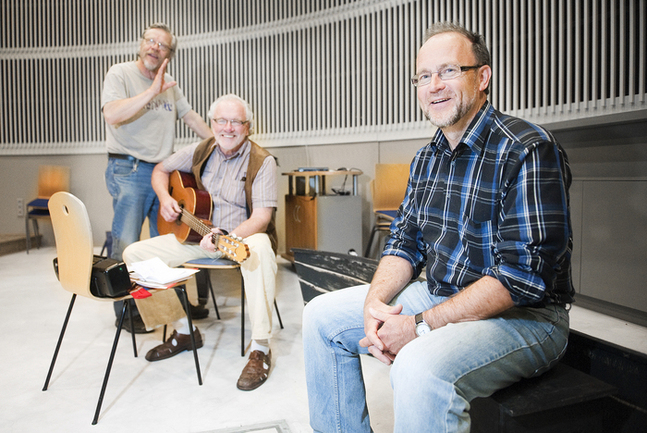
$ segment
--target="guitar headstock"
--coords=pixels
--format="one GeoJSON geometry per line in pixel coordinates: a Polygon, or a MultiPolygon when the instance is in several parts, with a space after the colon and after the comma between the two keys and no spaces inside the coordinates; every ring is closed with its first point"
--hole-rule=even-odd
{"type": "Polygon", "coordinates": [[[247,259],[250,254],[248,246],[242,242],[242,238],[225,235],[217,235],[216,248],[224,254],[229,259],[241,263],[247,259]]]}

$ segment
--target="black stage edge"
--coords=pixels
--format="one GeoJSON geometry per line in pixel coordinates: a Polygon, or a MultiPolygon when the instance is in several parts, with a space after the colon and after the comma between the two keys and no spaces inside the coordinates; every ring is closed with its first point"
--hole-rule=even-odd
{"type": "Polygon", "coordinates": [[[609,384],[617,388],[617,393],[612,397],[604,399],[603,403],[605,432],[640,433],[647,431],[647,355],[590,336],[575,330],[571,330],[569,338],[569,345],[562,362],[609,384]]]}
{"type": "MultiPolygon", "coordinates": [[[[578,372],[565,373],[571,368],[600,381],[614,389],[613,395],[566,406],[553,411],[518,417],[504,427],[495,422],[500,408],[493,397],[475,400],[473,406],[492,419],[494,427],[473,426],[473,432],[509,432],[588,433],[592,432],[611,433],[642,433],[647,431],[647,355],[600,340],[571,329],[568,349],[561,363],[567,367],[555,370],[552,374],[546,373],[545,382],[540,378],[529,380],[525,388],[531,391],[534,386],[545,386],[548,380],[559,380],[560,373],[565,379],[561,385],[571,386],[568,381],[580,376],[578,372]],[[538,417],[533,421],[532,416],[538,417]]],[[[319,294],[356,285],[369,283],[377,267],[377,260],[343,254],[303,249],[293,249],[295,260],[294,264],[300,283],[305,304],[319,294]]],[[[587,385],[602,385],[591,379],[587,385]]],[[[505,396],[506,389],[498,392],[505,396]]],[[[580,379],[579,384],[588,382],[580,379]]]]}
{"type": "Polygon", "coordinates": [[[377,266],[378,260],[358,256],[305,249],[293,248],[294,264],[299,280],[303,297],[304,303],[308,303],[311,299],[320,294],[353,286],[370,283],[377,266]]]}

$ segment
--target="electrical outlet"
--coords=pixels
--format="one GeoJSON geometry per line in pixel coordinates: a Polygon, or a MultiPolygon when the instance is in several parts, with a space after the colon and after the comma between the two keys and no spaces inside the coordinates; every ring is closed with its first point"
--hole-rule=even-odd
{"type": "Polygon", "coordinates": [[[17,216],[20,217],[24,216],[24,202],[22,198],[18,198],[17,201],[17,216]]]}

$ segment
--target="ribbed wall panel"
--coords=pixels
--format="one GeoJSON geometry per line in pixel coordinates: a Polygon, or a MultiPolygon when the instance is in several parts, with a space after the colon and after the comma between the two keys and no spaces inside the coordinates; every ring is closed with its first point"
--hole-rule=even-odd
{"type": "MultiPolygon", "coordinates": [[[[205,117],[210,104],[219,95],[233,91],[249,101],[255,112],[255,140],[269,146],[428,137],[429,131],[408,78],[414,73],[416,52],[431,21],[454,19],[483,34],[492,52],[494,75],[489,99],[502,111],[542,123],[642,110],[646,108],[646,42],[647,12],[644,0],[219,0],[86,0],[4,0],[0,5],[0,154],[95,153],[104,151],[105,125],[100,112],[100,97],[104,75],[112,64],[135,59],[142,29],[151,22],[166,21],[179,37],[179,49],[169,68],[196,111],[205,117]]],[[[180,121],[177,136],[178,146],[195,140],[193,133],[180,121]]]]}

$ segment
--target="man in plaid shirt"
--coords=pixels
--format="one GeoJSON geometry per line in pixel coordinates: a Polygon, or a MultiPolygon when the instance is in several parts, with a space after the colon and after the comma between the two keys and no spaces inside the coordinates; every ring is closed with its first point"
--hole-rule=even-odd
{"type": "Polygon", "coordinates": [[[412,163],[406,195],[391,229],[391,234],[371,284],[333,292],[313,299],[304,310],[303,336],[311,425],[315,431],[371,431],[359,356],[368,352],[387,365],[393,364],[390,375],[394,393],[395,432],[468,432],[470,400],[489,395],[521,379],[542,374],[557,363],[566,349],[568,334],[568,306],[573,300],[570,266],[572,234],[568,204],[571,175],[565,153],[549,132],[528,122],[498,113],[486,99],[491,76],[490,54],[481,37],[455,24],[441,23],[432,27],[418,54],[416,75],[412,79],[422,111],[438,130],[432,141],[418,152],[412,163]],[[414,281],[426,267],[426,281],[414,281]]]}

